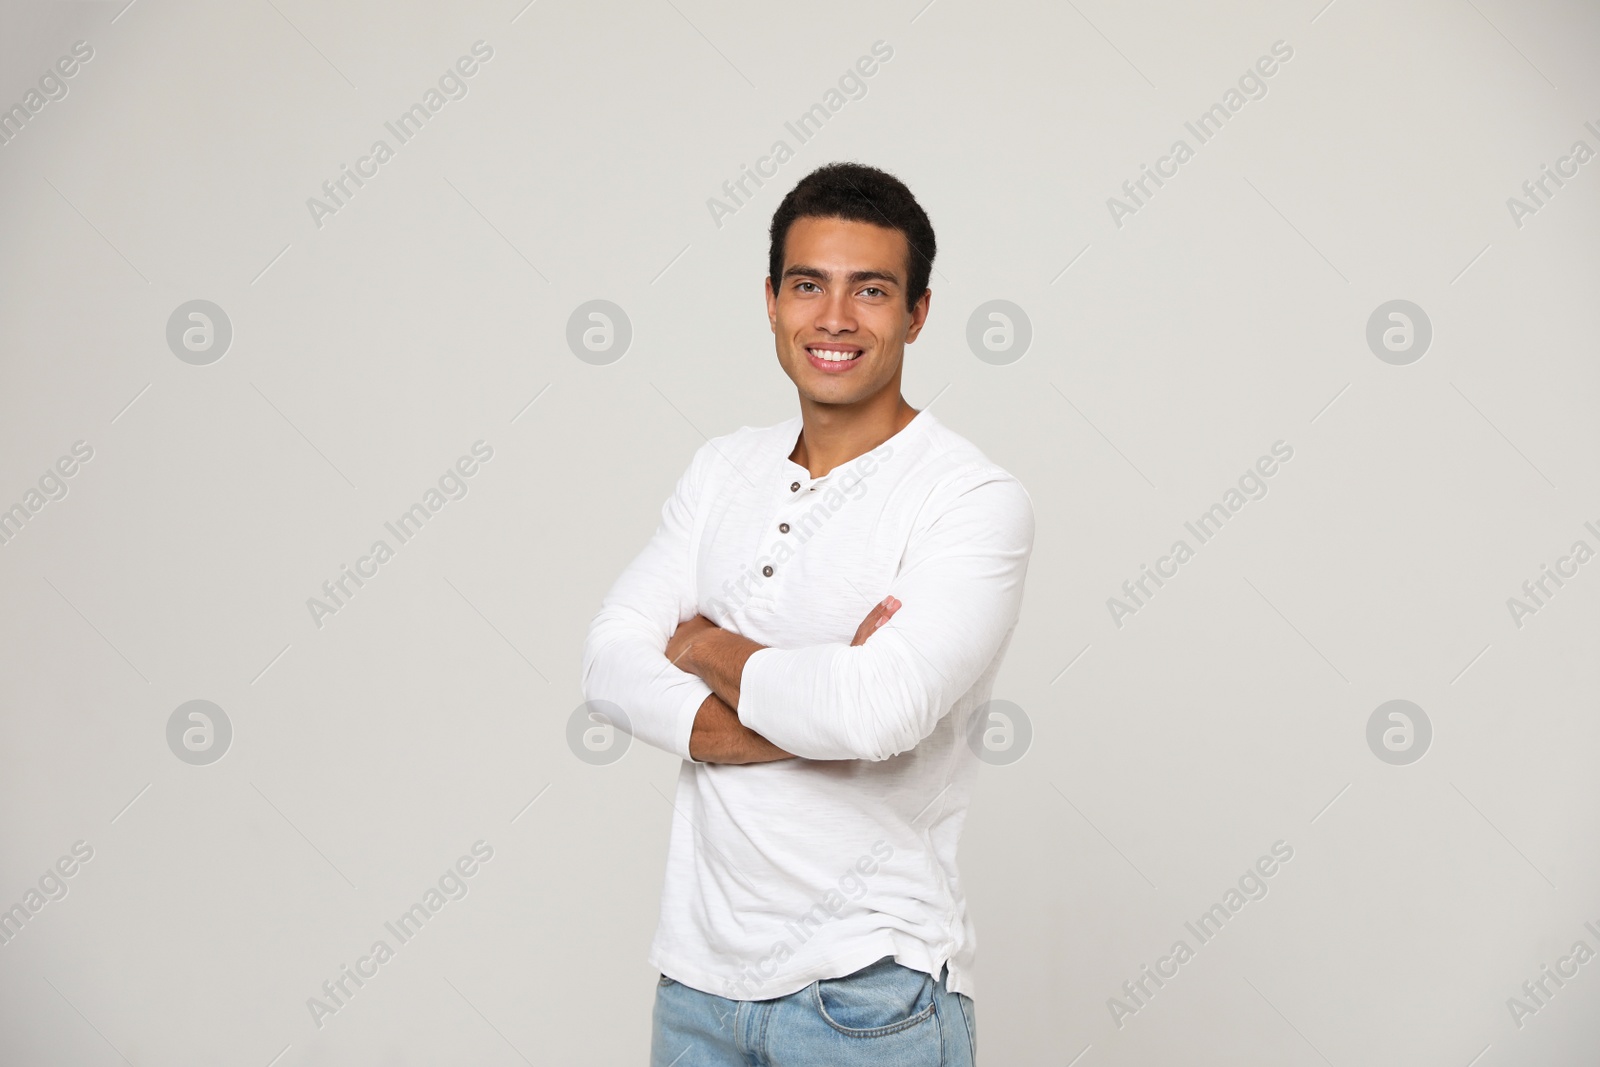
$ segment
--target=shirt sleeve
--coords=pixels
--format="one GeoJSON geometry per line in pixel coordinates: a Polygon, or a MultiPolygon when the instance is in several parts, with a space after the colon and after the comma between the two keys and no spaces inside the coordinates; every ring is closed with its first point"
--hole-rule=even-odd
{"type": "Polygon", "coordinates": [[[636,738],[696,764],[688,747],[697,711],[712,689],[701,679],[672,665],[665,657],[666,646],[677,626],[698,611],[690,542],[712,450],[709,443],[699,449],[662,509],[660,524],[646,545],[615,581],[590,625],[584,645],[582,664],[583,693],[586,701],[607,701],[617,706],[627,718],[627,731],[636,738]]]}
{"type": "Polygon", "coordinates": [[[872,593],[894,595],[903,606],[860,647],[835,642],[793,649],[763,648],[750,655],[741,673],[738,714],[742,723],[780,747],[802,758],[884,760],[914,747],[977,681],[1018,619],[1034,531],[1033,507],[1022,485],[1003,471],[988,467],[961,471],[931,496],[912,528],[900,571],[888,589],[872,593]]]}

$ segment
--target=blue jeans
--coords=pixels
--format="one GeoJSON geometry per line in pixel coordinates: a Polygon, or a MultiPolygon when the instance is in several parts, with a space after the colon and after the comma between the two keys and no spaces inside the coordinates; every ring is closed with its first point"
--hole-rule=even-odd
{"type": "Polygon", "coordinates": [[[795,993],[769,1000],[744,1001],[728,999],[691,988],[663,975],[659,981],[653,1014],[651,1067],[963,1067],[975,1066],[976,1046],[973,1000],[945,988],[946,967],[938,979],[885,957],[849,975],[816,981],[795,993]]]}

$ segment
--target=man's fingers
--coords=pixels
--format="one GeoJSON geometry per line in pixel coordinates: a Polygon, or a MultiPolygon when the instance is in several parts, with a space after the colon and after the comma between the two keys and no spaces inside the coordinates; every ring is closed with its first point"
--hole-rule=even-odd
{"type": "Polygon", "coordinates": [[[883,605],[881,603],[874,606],[859,625],[851,643],[853,647],[863,644],[868,636],[876,629],[883,605]]]}
{"type": "Polygon", "coordinates": [[[862,645],[869,636],[885,623],[901,607],[901,602],[892,596],[887,597],[872,608],[859,626],[851,645],[862,645]]]}

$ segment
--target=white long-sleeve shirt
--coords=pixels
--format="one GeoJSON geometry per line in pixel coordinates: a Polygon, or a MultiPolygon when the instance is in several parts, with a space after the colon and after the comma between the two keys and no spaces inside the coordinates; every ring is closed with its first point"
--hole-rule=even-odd
{"type": "Polygon", "coordinates": [[[949,963],[948,989],[974,996],[975,937],[956,865],[956,851],[979,759],[966,741],[972,714],[986,702],[1017,622],[1034,533],[1032,504],[1020,483],[925,409],[886,443],[816,479],[789,459],[801,431],[800,415],[766,428],[743,427],[700,447],[665,505],[657,532],[612,586],[588,632],[582,665],[585,700],[612,702],[625,713],[632,736],[682,757],[658,929],[648,958],[652,966],[685,985],[733,999],[765,999],[795,992],[815,980],[846,975],[884,956],[936,976],[949,963]],[[734,765],[695,762],[687,748],[695,714],[711,688],[668,662],[663,651],[676,626],[698,613],[767,647],[750,656],[741,674],[739,716],[744,724],[801,759],[734,765]],[[861,646],[849,646],[858,625],[875,604],[892,593],[903,606],[861,646]]]}

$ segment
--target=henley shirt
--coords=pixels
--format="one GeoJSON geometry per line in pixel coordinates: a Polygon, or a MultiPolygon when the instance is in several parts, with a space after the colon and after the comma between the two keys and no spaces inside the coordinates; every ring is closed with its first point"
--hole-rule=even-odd
{"type": "Polygon", "coordinates": [[[947,988],[974,997],[975,936],[955,860],[979,758],[967,740],[1015,631],[1034,534],[1034,511],[1022,484],[924,409],[884,444],[816,478],[790,459],[803,426],[800,415],[768,428],[745,427],[700,446],[664,507],[655,533],[610,589],[587,634],[581,667],[585,700],[614,704],[632,737],[681,756],[659,919],[648,960],[655,969],[685,985],[733,1000],[763,1000],[796,992],[816,980],[847,975],[885,956],[936,977],[948,963],[947,988]],[[741,765],[696,762],[688,752],[694,718],[711,687],[668,662],[663,651],[677,626],[697,614],[763,645],[742,668],[738,710],[740,722],[800,758],[741,765]],[[888,594],[903,604],[862,646],[849,645],[864,616],[888,594]]]}

